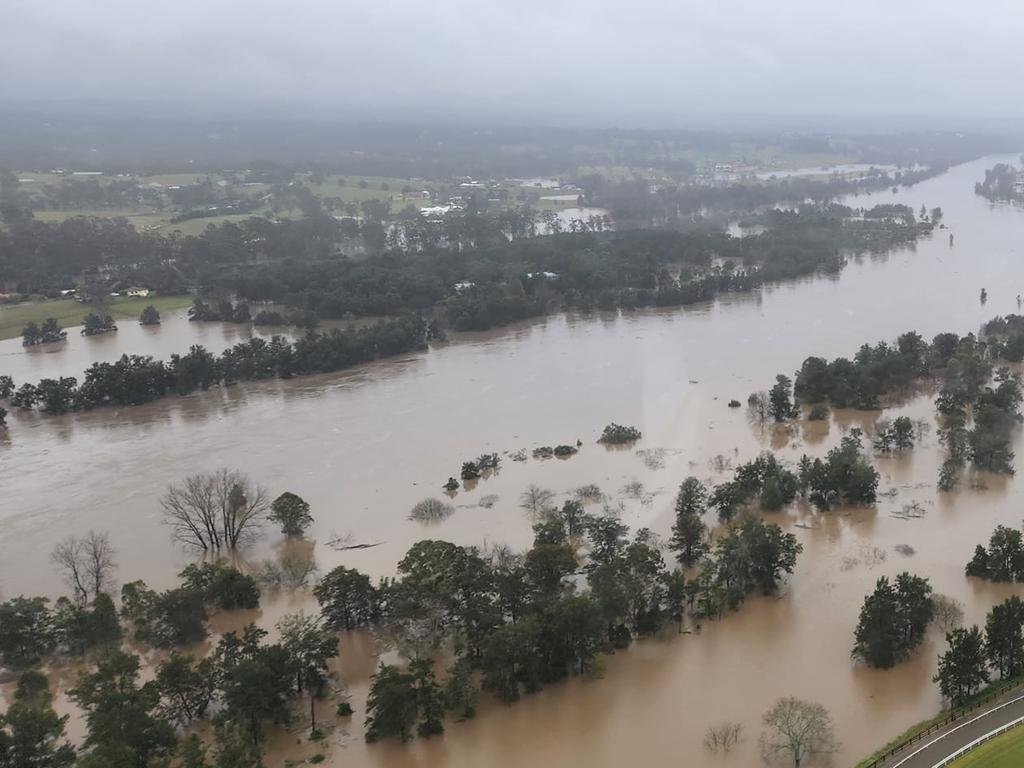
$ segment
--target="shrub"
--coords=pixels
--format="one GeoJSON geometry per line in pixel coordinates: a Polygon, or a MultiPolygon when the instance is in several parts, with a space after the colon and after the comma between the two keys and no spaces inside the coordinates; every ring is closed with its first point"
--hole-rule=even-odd
{"type": "Polygon", "coordinates": [[[597,443],[616,445],[630,443],[641,439],[642,433],[636,428],[632,426],[625,426],[614,423],[611,423],[604,428],[600,437],[597,443]]]}

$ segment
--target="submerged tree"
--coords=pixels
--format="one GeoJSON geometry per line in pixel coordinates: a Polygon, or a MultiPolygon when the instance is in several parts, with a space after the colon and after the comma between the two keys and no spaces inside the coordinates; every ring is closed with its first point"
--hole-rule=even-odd
{"type": "Polygon", "coordinates": [[[927,579],[904,572],[898,575],[894,585],[884,576],[878,579],[874,592],[865,598],[855,632],[854,655],[873,667],[888,668],[905,659],[910,652],[919,645],[934,614],[934,600],[931,587],[927,579]]]}
{"type": "Polygon", "coordinates": [[[316,717],[315,700],[322,695],[327,679],[329,660],[338,655],[338,636],[322,627],[320,617],[308,616],[301,611],[284,617],[276,624],[281,636],[281,643],[287,653],[294,670],[297,691],[301,694],[304,690],[309,696],[311,732],[316,731],[316,717]]]}
{"type": "Polygon", "coordinates": [[[172,754],[176,741],[173,727],[160,716],[158,709],[160,698],[158,686],[154,681],[138,685],[139,661],[136,656],[117,651],[101,659],[95,672],[81,675],[75,688],[69,691],[69,696],[85,711],[88,730],[84,745],[90,749],[87,766],[148,766],[172,754]]]}
{"type": "Polygon", "coordinates": [[[281,527],[281,532],[287,536],[302,536],[313,521],[310,511],[310,505],[303,499],[297,495],[290,492],[284,492],[274,500],[271,506],[270,519],[278,523],[281,527]]]}
{"type": "Polygon", "coordinates": [[[977,626],[973,626],[969,629],[957,628],[946,634],[948,649],[939,656],[938,671],[933,681],[939,683],[942,694],[954,706],[958,706],[988,681],[987,662],[983,635],[977,626]]]}
{"type": "Polygon", "coordinates": [[[4,768],[70,768],[75,762],[75,750],[64,738],[65,725],[69,716],[59,717],[48,704],[44,706],[34,706],[21,702],[16,702],[4,713],[0,713],[0,765],[4,768]]]}
{"type": "Polygon", "coordinates": [[[97,597],[112,586],[113,572],[116,567],[115,552],[107,534],[90,531],[86,536],[80,539],[76,537],[69,537],[57,544],[51,555],[51,559],[61,573],[77,601],[83,604],[97,597]]]}
{"type": "Polygon", "coordinates": [[[164,522],[171,528],[175,538],[185,544],[206,550],[234,549],[254,539],[267,513],[268,499],[266,491],[261,487],[252,483],[247,476],[237,471],[223,469],[210,473],[202,473],[188,477],[180,483],[170,485],[161,502],[164,522]]]}
{"type": "Polygon", "coordinates": [[[365,740],[370,743],[385,738],[398,738],[402,743],[412,738],[412,730],[418,715],[419,705],[414,687],[415,678],[411,673],[401,671],[398,667],[381,663],[371,682],[370,691],[367,700],[367,711],[365,740]]]}
{"type": "Polygon", "coordinates": [[[702,518],[707,509],[707,492],[703,485],[694,477],[689,477],[681,485],[676,498],[675,509],[676,516],[669,545],[681,565],[687,567],[693,566],[708,551],[707,530],[702,518]]]}
{"type": "Polygon", "coordinates": [[[813,759],[828,757],[839,748],[835,739],[830,715],[822,705],[792,697],[779,699],[764,716],[765,729],[761,737],[761,752],[766,762],[785,761],[797,768],[813,759]]]}

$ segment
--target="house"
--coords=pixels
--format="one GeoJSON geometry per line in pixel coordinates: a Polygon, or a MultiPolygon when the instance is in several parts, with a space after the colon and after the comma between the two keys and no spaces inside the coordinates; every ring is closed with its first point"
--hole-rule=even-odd
{"type": "Polygon", "coordinates": [[[149,289],[142,287],[129,287],[125,292],[128,296],[133,297],[148,297],[151,293],[149,289]]]}
{"type": "Polygon", "coordinates": [[[527,277],[531,279],[535,278],[554,279],[558,278],[558,274],[553,272],[547,271],[542,271],[540,272],[531,272],[527,273],[527,277]]]}
{"type": "Polygon", "coordinates": [[[424,206],[419,209],[419,214],[427,218],[431,218],[442,217],[452,209],[452,206],[424,206]]]}
{"type": "Polygon", "coordinates": [[[455,283],[453,287],[457,292],[461,292],[474,287],[476,283],[469,281],[460,281],[455,283]]]}

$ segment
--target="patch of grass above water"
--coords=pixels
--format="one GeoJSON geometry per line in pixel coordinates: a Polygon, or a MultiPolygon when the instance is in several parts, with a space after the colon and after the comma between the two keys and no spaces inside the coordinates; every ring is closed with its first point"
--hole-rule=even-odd
{"type": "MultiPolygon", "coordinates": [[[[83,318],[90,312],[97,310],[97,305],[83,304],[71,299],[57,299],[6,305],[0,305],[0,340],[19,337],[25,325],[30,322],[40,323],[51,317],[56,318],[62,327],[81,326],[83,318]]],[[[105,305],[105,309],[116,319],[137,319],[142,310],[149,305],[153,305],[162,313],[184,308],[192,303],[193,297],[189,295],[177,295],[176,296],[120,297],[111,298],[105,305]]]]}

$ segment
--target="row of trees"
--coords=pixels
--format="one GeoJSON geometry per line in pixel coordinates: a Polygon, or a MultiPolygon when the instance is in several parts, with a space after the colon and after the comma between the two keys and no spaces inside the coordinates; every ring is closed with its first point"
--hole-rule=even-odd
{"type": "Polygon", "coordinates": [[[978,544],[972,557],[965,569],[966,575],[996,582],[1024,582],[1024,537],[1020,531],[1000,525],[995,528],[990,538],[988,548],[978,544]]]}
{"type": "MultiPolygon", "coordinates": [[[[791,573],[801,549],[794,536],[752,517],[731,528],[712,545],[705,532],[674,535],[670,546],[682,562],[699,565],[692,578],[665,566],[657,539],[645,528],[630,539],[627,527],[614,517],[585,515],[579,502],[567,501],[561,509],[547,509],[535,529],[534,547],[521,556],[500,549],[487,553],[441,541],[422,541],[413,546],[398,565],[399,578],[374,585],[366,575],[342,566],[328,573],[314,590],[327,625],[338,630],[377,626],[411,662],[407,670],[383,664],[373,679],[368,714],[368,738],[408,738],[416,731],[426,736],[439,730],[444,708],[468,717],[475,694],[467,685],[472,670],[480,670],[483,687],[505,702],[592,666],[600,653],[629,644],[634,636],[653,633],[669,621],[682,626],[686,616],[717,618],[739,606],[750,592],[774,593],[785,574],[791,573]],[[441,645],[453,646],[458,652],[442,691],[434,680],[428,658],[441,645]]],[[[688,480],[680,490],[679,505],[698,514],[694,480],[688,480]]]]}
{"type": "Polygon", "coordinates": [[[1011,678],[1024,674],[1024,604],[1018,596],[1012,596],[1002,603],[993,607],[986,617],[984,632],[975,624],[969,628],[956,627],[946,634],[948,649],[939,656],[938,671],[934,681],[939,683],[942,694],[955,705],[961,704],[990,680],[990,671],[996,671],[1000,678],[1011,678]]]}
{"type": "Polygon", "coordinates": [[[37,407],[44,413],[55,414],[110,405],[139,405],[172,394],[183,395],[221,385],[230,385],[240,381],[293,376],[335,371],[391,355],[424,349],[435,332],[434,325],[416,317],[403,317],[356,329],[334,329],[327,333],[310,333],[292,343],[276,335],[268,341],[260,338],[237,344],[217,357],[201,346],[193,345],[186,355],[172,355],[167,363],[148,356],[124,355],[113,363],[97,362],[87,369],[80,386],[76,377],[46,378],[35,384],[25,383],[9,394],[11,404],[22,409],[37,407]]]}
{"type": "Polygon", "coordinates": [[[22,331],[22,346],[31,346],[62,341],[66,339],[67,333],[60,326],[56,318],[47,318],[41,325],[33,321],[27,324],[22,331]]]}
{"type": "MultiPolygon", "coordinates": [[[[962,469],[969,463],[976,469],[1012,475],[1014,454],[1010,447],[1011,432],[1021,421],[1022,394],[1020,377],[1005,368],[995,369],[996,361],[1016,362],[1024,358],[1024,316],[997,317],[985,325],[983,338],[941,332],[929,343],[914,331],[903,334],[892,344],[863,345],[852,360],[841,357],[829,362],[819,357],[807,357],[797,374],[790,400],[787,377],[779,376],[770,396],[764,399],[766,411],[779,421],[796,416],[799,402],[866,409],[879,409],[883,397],[907,393],[925,380],[938,379],[942,383],[935,404],[940,417],[939,438],[948,451],[937,482],[941,491],[956,487],[962,469]]],[[[874,447],[882,453],[900,452],[913,446],[915,426],[904,416],[880,426],[874,447]]]]}
{"type": "Polygon", "coordinates": [[[773,454],[766,452],[754,459],[737,467],[733,479],[716,485],[708,496],[708,505],[717,511],[719,519],[724,522],[732,521],[742,508],[756,501],[758,508],[768,511],[775,511],[794,501],[799,494],[821,509],[828,509],[839,503],[868,505],[876,500],[879,476],[863,450],[861,431],[853,428],[824,458],[812,458],[805,454],[800,458],[795,472],[782,465],[773,454]]]}

